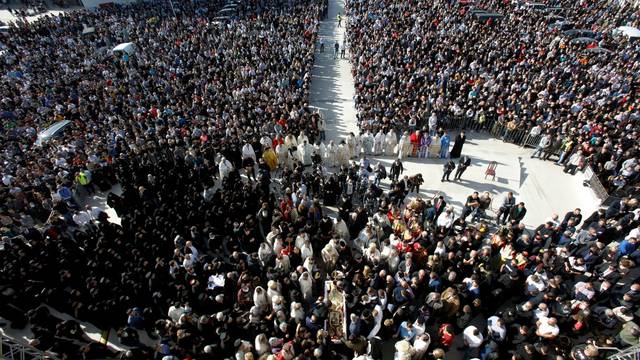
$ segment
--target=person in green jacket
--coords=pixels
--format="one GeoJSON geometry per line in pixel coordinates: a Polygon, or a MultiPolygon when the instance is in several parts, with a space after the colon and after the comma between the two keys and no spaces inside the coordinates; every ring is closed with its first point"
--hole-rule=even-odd
{"type": "Polygon", "coordinates": [[[640,344],[640,328],[637,324],[632,321],[629,321],[624,324],[622,328],[617,337],[618,342],[623,346],[634,346],[640,344]]]}

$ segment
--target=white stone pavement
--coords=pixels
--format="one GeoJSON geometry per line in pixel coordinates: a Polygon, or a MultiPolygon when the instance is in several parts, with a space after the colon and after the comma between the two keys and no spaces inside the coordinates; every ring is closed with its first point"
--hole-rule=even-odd
{"type": "MultiPolygon", "coordinates": [[[[421,172],[426,182],[421,188],[421,196],[430,197],[437,193],[444,194],[447,201],[456,207],[458,214],[467,196],[474,191],[489,191],[494,197],[492,208],[498,208],[503,196],[509,191],[513,191],[519,201],[524,201],[528,210],[524,222],[529,229],[538,226],[554,213],[561,215],[579,206],[587,216],[598,207],[600,203],[591,190],[582,186],[584,176],[580,173],[574,176],[563,173],[562,168],[549,161],[530,159],[531,149],[526,149],[491,138],[487,134],[467,133],[468,140],[463,149],[463,153],[473,158],[472,165],[463,176],[463,181],[456,183],[441,183],[443,159],[420,159],[412,158],[404,160],[405,174],[412,175],[421,172]],[[496,180],[485,178],[484,173],[490,160],[498,163],[496,180]]],[[[350,62],[346,59],[333,59],[333,45],[337,39],[341,46],[345,34],[344,4],[342,0],[329,0],[328,18],[320,24],[319,34],[325,44],[325,53],[317,51],[310,92],[310,106],[321,109],[327,122],[326,141],[342,139],[351,132],[358,133],[353,97],[355,92],[350,62]],[[338,13],[343,14],[342,27],[338,27],[336,17],[338,13]]],[[[389,157],[374,157],[373,163],[379,161],[388,167],[394,160],[389,157]]],[[[386,188],[390,181],[385,180],[382,186],[386,188]]]]}
{"type": "MultiPolygon", "coordinates": [[[[326,141],[342,139],[351,132],[358,133],[358,129],[356,121],[356,113],[354,102],[355,89],[349,60],[339,58],[334,60],[334,45],[337,41],[341,49],[345,35],[345,29],[344,4],[342,0],[329,0],[328,17],[320,24],[319,33],[319,40],[324,41],[325,47],[324,53],[316,52],[315,62],[312,74],[312,82],[309,103],[311,107],[320,109],[324,116],[327,124],[326,141]],[[337,16],[340,12],[343,17],[341,27],[338,27],[337,16]]],[[[348,57],[348,46],[346,58],[348,57]]]]}
{"type": "MultiPolygon", "coordinates": [[[[7,24],[21,20],[24,20],[28,22],[32,22],[42,17],[47,16],[57,16],[65,12],[80,9],[83,7],[75,6],[64,8],[53,7],[52,9],[37,15],[18,18],[14,12],[9,11],[8,9],[4,9],[0,10],[0,19],[3,23],[7,24]]],[[[20,8],[19,6],[17,7],[15,6],[11,8],[20,8]]]]}

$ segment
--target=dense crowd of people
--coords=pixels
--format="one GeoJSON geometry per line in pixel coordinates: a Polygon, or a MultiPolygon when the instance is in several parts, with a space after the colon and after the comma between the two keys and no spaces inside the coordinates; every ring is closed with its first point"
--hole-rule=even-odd
{"type": "MultiPolygon", "coordinates": [[[[555,214],[535,229],[525,229],[526,205],[510,193],[499,199],[473,191],[458,209],[444,193],[429,199],[419,194],[423,175],[406,173],[402,163],[407,156],[457,158],[442,180],[461,179],[470,160],[463,152],[464,133],[452,140],[441,125],[448,106],[431,107],[427,72],[458,65],[459,54],[483,49],[456,43],[492,34],[505,41],[496,24],[471,24],[457,4],[351,3],[345,21],[356,37],[360,24],[373,30],[361,36],[372,45],[367,51],[355,36],[350,38],[350,53],[358,60],[357,79],[373,77],[357,91],[362,133],[324,144],[325,118],[307,105],[319,21],[327,14],[327,1],[238,1],[228,21],[217,21],[222,2],[193,1],[169,5],[142,3],[52,17],[11,29],[5,38],[1,77],[2,142],[0,315],[9,327],[30,329],[30,345],[66,358],[105,359],[384,359],[392,355],[397,359],[594,359],[606,355],[601,346],[625,347],[640,344],[640,328],[635,319],[640,299],[639,267],[640,210],[637,198],[628,197],[590,215],[577,209],[561,216],[555,214]],[[78,321],[88,322],[103,330],[115,329],[122,352],[89,339],[78,321]],[[36,146],[37,133],[60,120],[72,120],[70,127],[49,141],[36,146]],[[103,192],[119,223],[98,206],[85,206],[84,196],[103,192]],[[108,50],[123,42],[135,43],[134,53],[114,53],[108,50]],[[388,169],[371,157],[382,153],[397,158],[388,169]],[[50,308],[71,315],[75,320],[60,320],[50,308]],[[106,192],[118,183],[123,192],[106,192]],[[450,31],[461,31],[467,35],[451,37],[450,31]],[[430,57],[430,46],[441,50],[430,57]],[[420,54],[422,63],[410,60],[420,54]]],[[[618,120],[631,128],[620,138],[598,118],[575,128],[576,143],[593,129],[608,151],[624,150],[615,161],[629,162],[635,155],[634,130],[634,109],[618,120]]],[[[493,83],[501,91],[478,94],[501,97],[513,90],[505,108],[519,116],[523,99],[509,79],[527,74],[498,51],[487,59],[506,61],[493,83]]],[[[476,65],[449,73],[436,93],[446,102],[465,96],[471,75],[494,70],[476,65]]],[[[620,77],[620,87],[633,86],[633,74],[620,77]]],[[[516,11],[500,21],[508,25],[524,14],[516,11]]],[[[534,29],[535,22],[522,20],[523,29],[534,29]]],[[[520,56],[529,56],[523,39],[520,56]]],[[[594,86],[579,76],[575,81],[594,86]]]]}
{"type": "Polygon", "coordinates": [[[361,129],[388,131],[393,128],[413,132],[417,129],[452,126],[477,130],[488,130],[506,141],[513,141],[516,133],[528,130],[533,147],[544,133],[551,137],[547,150],[559,164],[569,164],[568,173],[590,164],[608,191],[622,196],[637,195],[640,170],[638,166],[638,121],[640,116],[637,93],[637,70],[639,62],[636,40],[622,35],[616,36],[613,32],[618,26],[637,25],[637,12],[631,2],[554,1],[550,10],[543,10],[520,1],[490,1],[481,3],[449,1],[422,2],[408,1],[370,2],[354,0],[347,2],[349,41],[356,87],[356,104],[361,129]],[[486,18],[474,15],[481,10],[503,16],[486,18]],[[573,28],[585,31],[564,32],[573,28]]]}

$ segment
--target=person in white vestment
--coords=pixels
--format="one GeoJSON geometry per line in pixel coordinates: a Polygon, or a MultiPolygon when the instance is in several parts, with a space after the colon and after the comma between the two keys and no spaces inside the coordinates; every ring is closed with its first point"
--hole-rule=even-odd
{"type": "Polygon", "coordinates": [[[312,291],[313,287],[313,281],[312,277],[308,271],[305,271],[300,277],[299,282],[300,286],[300,290],[302,294],[303,299],[308,303],[314,302],[312,291]]]}
{"type": "Polygon", "coordinates": [[[377,134],[375,135],[374,140],[374,145],[373,154],[376,155],[380,155],[384,152],[385,142],[385,134],[381,131],[383,130],[379,130],[377,134]]]}
{"type": "Polygon", "coordinates": [[[407,157],[411,154],[411,149],[412,145],[410,141],[409,133],[405,132],[401,137],[398,144],[398,159],[402,160],[403,159],[407,157]]]}
{"type": "Polygon", "coordinates": [[[362,145],[365,155],[371,155],[373,154],[374,142],[374,137],[368,129],[363,136],[362,134],[362,145]]]}
{"type": "Polygon", "coordinates": [[[338,149],[333,140],[331,140],[327,146],[326,145],[324,156],[323,154],[323,159],[325,163],[325,166],[330,167],[335,167],[337,162],[337,155],[338,149]]]}
{"type": "Polygon", "coordinates": [[[397,138],[395,132],[391,129],[387,134],[385,138],[385,155],[387,156],[391,156],[395,154],[397,143],[397,138]]]}
{"type": "Polygon", "coordinates": [[[219,173],[222,180],[226,179],[231,172],[234,168],[230,161],[225,158],[227,157],[222,156],[220,160],[219,167],[219,173]]]}

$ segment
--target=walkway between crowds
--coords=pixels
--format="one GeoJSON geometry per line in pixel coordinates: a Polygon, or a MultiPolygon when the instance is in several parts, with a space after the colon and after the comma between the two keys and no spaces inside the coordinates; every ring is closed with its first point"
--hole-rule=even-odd
{"type": "Polygon", "coordinates": [[[340,51],[334,60],[334,45],[337,41],[341,51],[346,34],[346,20],[343,0],[329,0],[328,16],[320,25],[315,63],[312,73],[312,80],[309,103],[311,107],[320,109],[326,121],[326,143],[333,139],[337,143],[351,132],[358,133],[354,100],[355,90],[353,77],[351,73],[351,65],[348,59],[348,44],[345,59],[340,58],[340,51]],[[337,17],[339,13],[343,19],[339,27],[337,17]],[[324,42],[324,52],[320,52],[320,41],[324,42]]]}

